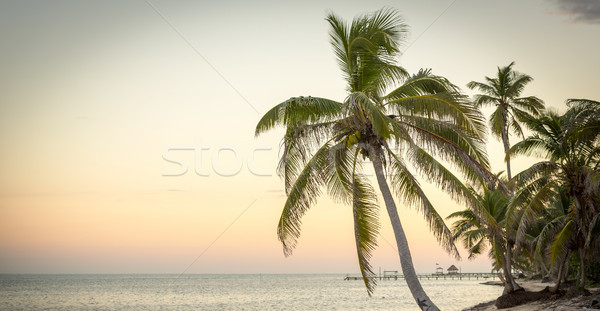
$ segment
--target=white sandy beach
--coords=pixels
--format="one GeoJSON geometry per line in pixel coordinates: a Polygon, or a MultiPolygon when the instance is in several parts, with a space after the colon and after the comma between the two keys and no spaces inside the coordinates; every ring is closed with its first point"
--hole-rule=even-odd
{"type": "MultiPolygon", "coordinates": [[[[532,311],[561,310],[566,311],[575,310],[596,309],[600,309],[600,303],[592,307],[593,301],[600,301],[600,289],[596,288],[594,289],[590,289],[591,295],[589,296],[580,296],[568,299],[564,297],[531,302],[519,306],[502,309],[500,310],[517,311],[532,311]]],[[[548,286],[554,286],[554,283],[543,283],[539,281],[518,281],[517,283],[528,291],[534,292],[543,290],[548,286]]],[[[499,310],[494,304],[495,300],[491,302],[475,306],[466,310],[478,311],[499,310]]]]}

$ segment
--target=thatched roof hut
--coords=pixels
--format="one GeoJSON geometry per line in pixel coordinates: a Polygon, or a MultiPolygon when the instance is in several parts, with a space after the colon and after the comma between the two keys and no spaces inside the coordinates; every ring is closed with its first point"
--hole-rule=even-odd
{"type": "Polygon", "coordinates": [[[451,265],[447,270],[448,274],[458,274],[459,270],[455,265],[451,265]]]}

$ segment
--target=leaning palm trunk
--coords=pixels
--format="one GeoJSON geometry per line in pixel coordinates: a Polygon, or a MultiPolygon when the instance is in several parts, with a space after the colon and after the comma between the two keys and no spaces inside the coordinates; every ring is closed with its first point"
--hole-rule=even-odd
{"type": "MultiPolygon", "coordinates": [[[[512,246],[507,237],[505,259],[505,267],[504,267],[506,279],[504,293],[505,294],[518,290],[522,289],[515,281],[512,275],[512,246]]],[[[511,180],[512,176],[511,172],[510,159],[508,152],[510,148],[510,145],[507,126],[503,126],[501,134],[505,152],[506,158],[507,176],[509,181],[511,180]]],[[[504,124],[506,124],[506,117],[503,117],[504,124]]],[[[513,195],[513,191],[511,187],[511,196],[513,195]]],[[[508,231],[506,234],[508,235],[508,231]]]]}
{"type": "Polygon", "coordinates": [[[393,229],[398,249],[402,271],[408,287],[413,297],[421,310],[439,311],[439,309],[426,294],[422,287],[415,271],[411,255],[406,236],[403,229],[392,194],[388,185],[384,174],[381,153],[376,151],[372,158],[373,164],[379,187],[383,197],[393,229]]]}
{"type": "Polygon", "coordinates": [[[512,276],[511,274],[510,267],[507,262],[507,260],[504,260],[503,264],[503,268],[504,280],[503,278],[504,286],[503,295],[510,293],[514,291],[514,287],[511,280],[512,280],[512,276]]]}
{"type": "MultiPolygon", "coordinates": [[[[512,177],[511,170],[510,161],[510,157],[508,154],[510,147],[508,132],[508,130],[505,126],[502,130],[501,136],[503,143],[506,159],[507,176],[509,181],[510,181],[512,177]]],[[[503,121],[506,122],[506,120],[503,121]]]]}
{"type": "Polygon", "coordinates": [[[504,292],[505,294],[511,292],[515,291],[520,290],[523,288],[517,284],[512,275],[512,250],[513,246],[508,242],[506,244],[506,253],[505,268],[506,280],[504,292]]]}
{"type": "Polygon", "coordinates": [[[578,286],[583,288],[585,285],[585,278],[586,280],[585,271],[585,255],[586,255],[584,247],[579,249],[580,261],[580,277],[578,282],[578,286]]]}
{"type": "Polygon", "coordinates": [[[567,252],[566,256],[563,259],[559,266],[558,274],[557,276],[556,285],[550,290],[553,292],[557,292],[560,288],[564,276],[568,274],[564,272],[567,270],[568,265],[567,264],[570,253],[571,252],[567,252]]]}

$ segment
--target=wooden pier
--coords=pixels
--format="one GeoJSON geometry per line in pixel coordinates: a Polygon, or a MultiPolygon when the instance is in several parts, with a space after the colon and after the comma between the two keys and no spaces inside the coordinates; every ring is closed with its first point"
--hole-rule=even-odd
{"type": "MultiPolygon", "coordinates": [[[[426,279],[429,280],[456,280],[469,280],[473,279],[478,280],[495,279],[498,275],[494,273],[467,273],[445,274],[440,274],[434,273],[432,274],[421,274],[417,275],[420,280],[426,279]]],[[[384,275],[374,277],[374,279],[381,280],[404,280],[404,275],[395,273],[393,274],[384,273],[384,275]]],[[[362,280],[362,276],[354,276],[346,275],[344,280],[362,280]]]]}

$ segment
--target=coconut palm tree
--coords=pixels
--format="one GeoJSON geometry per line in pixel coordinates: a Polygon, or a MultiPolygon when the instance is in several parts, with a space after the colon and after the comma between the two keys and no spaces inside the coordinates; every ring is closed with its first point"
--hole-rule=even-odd
{"type": "Polygon", "coordinates": [[[488,173],[488,163],[484,147],[485,124],[482,115],[449,81],[426,70],[410,75],[396,63],[400,46],[405,37],[406,27],[395,10],[383,9],[372,14],[356,17],[350,25],[332,13],[328,15],[331,43],[347,84],[348,95],[341,101],[315,97],[293,97],[274,107],[263,116],[256,128],[256,136],[277,126],[284,126],[286,130],[282,144],[282,154],[278,169],[284,180],[287,197],[277,230],[285,255],[290,255],[300,235],[302,216],[314,205],[319,194],[325,189],[335,200],[351,204],[354,218],[355,239],[359,265],[369,296],[375,287],[375,278],[369,260],[375,247],[379,227],[377,195],[369,180],[362,172],[366,159],[371,161],[394,233],[405,280],[416,302],[422,310],[439,310],[423,290],[416,274],[406,236],[399,217],[394,195],[405,204],[417,207],[423,214],[431,230],[444,249],[459,258],[451,233],[423,190],[412,171],[414,167],[429,180],[439,185],[454,198],[469,204],[473,202],[468,189],[456,175],[439,161],[451,162],[454,168],[473,184],[494,182],[494,176],[488,173]]]}
{"type": "Polygon", "coordinates": [[[552,198],[556,198],[562,192],[572,199],[568,209],[568,217],[562,218],[560,234],[554,238],[551,258],[562,258],[572,247],[578,251],[580,262],[579,286],[585,286],[585,264],[589,248],[598,241],[597,234],[600,229],[600,102],[585,100],[568,100],[570,109],[562,116],[554,112],[546,112],[539,117],[528,120],[527,125],[533,134],[515,145],[509,151],[510,155],[529,155],[534,154],[547,158],[547,160],[539,162],[514,177],[520,189],[515,195],[508,210],[523,208],[524,212],[520,218],[517,239],[521,237],[523,233],[549,203],[552,198]]]}
{"type": "MultiPolygon", "coordinates": [[[[490,118],[489,122],[492,134],[496,137],[501,139],[505,150],[506,170],[509,183],[512,177],[510,162],[510,158],[508,152],[510,145],[509,135],[511,131],[518,136],[523,137],[523,132],[521,124],[523,120],[532,116],[537,116],[544,107],[543,101],[534,96],[521,97],[524,87],[534,79],[528,75],[519,73],[513,70],[514,62],[511,62],[507,67],[498,67],[497,77],[485,77],[486,83],[471,81],[466,85],[471,89],[475,89],[483,93],[475,95],[474,102],[477,107],[488,106],[495,106],[495,109],[490,118]]],[[[512,250],[514,246],[514,240],[510,235],[511,231],[506,231],[507,235],[506,242],[505,262],[509,271],[505,272],[508,281],[506,285],[505,292],[510,292],[521,288],[514,280],[511,273],[512,263],[512,250]]]]}
{"type": "MultiPolygon", "coordinates": [[[[485,76],[486,83],[471,81],[466,85],[471,89],[475,89],[483,93],[474,96],[474,104],[479,107],[486,106],[495,106],[495,110],[490,117],[489,125],[494,136],[501,139],[506,154],[510,147],[509,135],[511,131],[523,139],[523,132],[521,124],[523,120],[532,116],[537,116],[544,108],[544,104],[542,100],[534,96],[521,97],[521,93],[526,85],[534,79],[528,75],[517,72],[512,69],[514,62],[511,62],[507,67],[498,67],[497,76],[492,78],[485,76]]],[[[510,182],[512,176],[510,161],[510,157],[506,156],[507,177],[510,182]]]]}
{"type": "Polygon", "coordinates": [[[558,189],[557,195],[550,199],[547,207],[540,211],[538,219],[528,225],[528,227],[538,227],[537,234],[532,241],[534,255],[534,259],[542,264],[549,263],[556,273],[556,284],[553,290],[558,290],[565,276],[565,266],[569,259],[569,255],[572,251],[576,251],[576,234],[573,232],[574,226],[572,226],[569,211],[574,201],[569,197],[564,189],[558,189]]]}
{"type": "Polygon", "coordinates": [[[462,240],[464,248],[468,250],[470,260],[481,254],[489,247],[490,249],[489,256],[496,261],[497,266],[502,267],[502,260],[504,235],[502,234],[508,201],[507,195],[499,190],[494,190],[484,189],[483,194],[477,193],[476,189],[471,190],[479,205],[479,215],[485,215],[485,218],[481,220],[472,209],[467,209],[455,212],[446,217],[446,219],[456,219],[452,226],[452,231],[455,239],[462,240]]]}
{"type": "Polygon", "coordinates": [[[509,198],[506,193],[498,189],[490,189],[484,188],[482,193],[478,193],[475,189],[471,189],[473,196],[476,200],[475,210],[473,207],[450,214],[446,219],[456,219],[452,227],[452,231],[455,239],[462,240],[464,247],[469,251],[469,259],[472,259],[489,248],[488,256],[494,261],[494,267],[503,271],[505,275],[499,274],[499,276],[505,284],[505,294],[512,289],[508,280],[510,271],[507,267],[504,255],[506,251],[506,231],[511,229],[506,227],[506,214],[509,198]]]}

